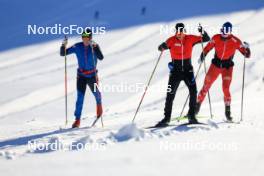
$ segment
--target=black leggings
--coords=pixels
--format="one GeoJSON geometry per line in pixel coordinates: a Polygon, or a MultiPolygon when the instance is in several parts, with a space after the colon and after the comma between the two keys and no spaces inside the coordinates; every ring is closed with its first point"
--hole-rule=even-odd
{"type": "Polygon", "coordinates": [[[188,88],[190,96],[189,103],[189,108],[188,115],[192,116],[193,118],[195,115],[195,110],[197,95],[197,88],[195,79],[192,67],[191,69],[186,70],[182,71],[172,71],[170,74],[169,78],[168,87],[170,91],[167,92],[166,102],[165,103],[164,114],[165,118],[169,119],[170,121],[172,111],[173,101],[175,97],[177,90],[181,81],[183,80],[188,88]]]}

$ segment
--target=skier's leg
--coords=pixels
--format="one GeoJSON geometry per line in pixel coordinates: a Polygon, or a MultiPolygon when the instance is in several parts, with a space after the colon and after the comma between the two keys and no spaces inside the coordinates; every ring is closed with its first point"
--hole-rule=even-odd
{"type": "Polygon", "coordinates": [[[230,87],[232,79],[232,77],[233,67],[231,67],[227,69],[223,69],[222,72],[222,87],[224,94],[225,111],[225,113],[227,120],[232,121],[231,112],[231,100],[230,87]]]}
{"type": "Polygon", "coordinates": [[[97,118],[101,117],[102,113],[103,113],[102,102],[101,94],[99,89],[98,88],[98,78],[94,76],[95,77],[91,77],[88,82],[88,85],[94,96],[96,101],[96,106],[97,118]]]}
{"type": "Polygon", "coordinates": [[[175,72],[171,72],[169,78],[167,90],[167,94],[166,99],[164,111],[164,117],[157,125],[156,123],[156,127],[167,126],[170,121],[171,117],[173,101],[175,97],[175,95],[180,83],[182,75],[181,74],[183,73],[175,72]]]}
{"type": "Polygon", "coordinates": [[[86,89],[86,78],[78,75],[77,78],[77,99],[75,108],[75,112],[74,114],[76,118],[76,119],[80,119],[82,111],[84,98],[86,89]]]}
{"type": "Polygon", "coordinates": [[[231,103],[230,84],[231,86],[232,77],[233,67],[231,67],[227,69],[222,69],[222,88],[224,95],[224,99],[225,105],[230,105],[231,103]]]}
{"type": "Polygon", "coordinates": [[[186,85],[188,88],[190,97],[189,100],[189,108],[188,115],[187,115],[190,120],[194,120],[195,122],[195,111],[197,96],[197,88],[195,79],[194,75],[193,70],[190,70],[185,72],[185,76],[184,81],[186,85]]]}
{"type": "Polygon", "coordinates": [[[220,73],[221,69],[217,67],[212,64],[211,64],[209,69],[205,77],[204,84],[201,90],[198,95],[197,102],[201,104],[203,101],[208,91],[213,83],[217,78],[220,73]]]}
{"type": "Polygon", "coordinates": [[[168,84],[168,89],[166,99],[164,111],[164,121],[165,119],[168,123],[170,121],[171,117],[173,103],[174,97],[175,99],[176,92],[179,86],[181,80],[180,77],[182,76],[177,73],[174,72],[170,74],[168,84]]]}

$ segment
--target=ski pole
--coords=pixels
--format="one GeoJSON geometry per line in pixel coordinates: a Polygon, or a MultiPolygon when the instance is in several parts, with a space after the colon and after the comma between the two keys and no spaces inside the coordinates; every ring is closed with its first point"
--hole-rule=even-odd
{"type": "MultiPolygon", "coordinates": [[[[213,118],[212,109],[211,100],[210,96],[210,92],[209,89],[207,94],[208,94],[209,107],[210,111],[210,115],[211,119],[213,118]]],[[[207,72],[205,60],[203,63],[204,63],[204,68],[205,76],[207,72]]]]}
{"type": "MultiPolygon", "coordinates": [[[[67,79],[67,58],[66,54],[67,54],[66,46],[65,44],[64,54],[65,58],[64,59],[64,75],[65,91],[65,126],[67,126],[68,122],[68,98],[67,96],[68,92],[67,79]]],[[[68,40],[66,35],[64,36],[65,40],[68,40]]]]}
{"type": "MultiPolygon", "coordinates": [[[[211,120],[213,117],[212,111],[211,100],[210,96],[210,92],[208,89],[208,98],[209,104],[210,114],[211,120]]],[[[201,43],[202,51],[203,59],[205,57],[204,50],[203,40],[201,43]]],[[[207,62],[203,61],[204,65],[204,68],[205,76],[207,72],[206,63],[207,62]]],[[[199,22],[199,27],[202,27],[200,23],[199,22]]],[[[202,32],[200,33],[201,37],[203,37],[202,34],[202,32]]]]}
{"type": "MultiPolygon", "coordinates": [[[[95,61],[94,56],[94,52],[92,44],[90,45],[92,50],[92,55],[94,67],[96,71],[95,71],[96,85],[97,90],[99,91],[99,88],[97,82],[98,77],[96,76],[98,76],[97,73],[95,61]]],[[[104,126],[103,119],[102,114],[100,118],[101,118],[101,124],[103,128],[104,126]]],[[[96,120],[93,125],[95,125],[95,124],[97,120],[96,120]]]]}
{"type": "MultiPolygon", "coordinates": [[[[182,117],[184,110],[187,104],[187,102],[190,96],[190,94],[188,94],[188,95],[183,106],[182,110],[180,114],[180,117],[182,117]]],[[[200,69],[202,65],[202,62],[201,62],[198,68],[197,72],[195,76],[195,81],[198,76],[200,69]]],[[[178,123],[179,121],[179,119],[181,118],[177,119],[178,123]]]]}
{"type": "Polygon", "coordinates": [[[148,81],[147,86],[146,86],[143,94],[137,108],[133,118],[132,123],[133,123],[139,110],[144,98],[148,88],[150,84],[156,69],[161,58],[163,51],[161,51],[161,52],[156,63],[154,68],[148,81]]]}
{"type": "Polygon", "coordinates": [[[243,108],[244,102],[243,104],[244,100],[244,87],[245,81],[244,83],[245,79],[245,71],[246,63],[246,59],[244,56],[243,69],[243,73],[242,86],[242,90],[241,105],[241,115],[240,122],[243,121],[243,108]]]}

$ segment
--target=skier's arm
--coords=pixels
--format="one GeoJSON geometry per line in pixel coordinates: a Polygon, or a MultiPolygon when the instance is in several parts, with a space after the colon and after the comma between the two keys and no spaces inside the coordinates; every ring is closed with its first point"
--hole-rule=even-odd
{"type": "Polygon", "coordinates": [[[247,58],[249,58],[251,55],[251,50],[250,52],[249,44],[246,42],[242,42],[244,43],[240,42],[240,44],[238,48],[239,51],[247,58]]]}
{"type": "Polygon", "coordinates": [[[199,43],[206,42],[208,42],[210,39],[210,37],[206,31],[202,31],[204,32],[201,32],[202,36],[193,36],[193,45],[195,45],[199,43]]]}
{"type": "Polygon", "coordinates": [[[68,38],[65,36],[64,40],[62,41],[62,45],[60,49],[60,55],[63,56],[70,54],[75,52],[75,45],[74,45],[71,47],[65,50],[66,47],[68,42],[68,38]]]}
{"type": "Polygon", "coordinates": [[[206,56],[210,51],[211,50],[214,48],[215,44],[214,40],[212,39],[205,47],[203,51],[204,55],[206,56]]]}
{"type": "Polygon", "coordinates": [[[170,48],[166,45],[168,44],[164,42],[163,43],[159,45],[158,50],[161,51],[168,49],[170,48]]]}
{"type": "Polygon", "coordinates": [[[214,46],[214,42],[212,39],[206,46],[201,54],[199,59],[198,62],[199,64],[204,61],[205,58],[207,54],[214,46]]]}
{"type": "Polygon", "coordinates": [[[97,43],[92,40],[90,41],[90,45],[92,48],[93,52],[97,59],[98,58],[99,60],[103,60],[104,57],[101,51],[100,47],[97,43]]]}
{"type": "Polygon", "coordinates": [[[96,56],[99,60],[103,60],[104,57],[98,44],[96,44],[93,48],[94,52],[96,56]]]}
{"type": "MultiPolygon", "coordinates": [[[[71,54],[75,52],[75,45],[73,45],[73,46],[67,49],[66,50],[66,55],[67,55],[71,54]]],[[[65,47],[67,46],[63,45],[62,45],[60,49],[60,56],[65,56],[65,47]]]]}

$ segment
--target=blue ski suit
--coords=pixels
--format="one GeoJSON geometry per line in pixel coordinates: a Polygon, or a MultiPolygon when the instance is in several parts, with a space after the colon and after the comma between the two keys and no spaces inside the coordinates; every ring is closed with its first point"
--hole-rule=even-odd
{"type": "Polygon", "coordinates": [[[65,46],[63,45],[61,46],[60,51],[60,55],[63,56],[68,55],[74,53],[77,57],[78,62],[77,77],[77,100],[76,102],[74,116],[75,114],[76,119],[80,119],[81,117],[83,106],[84,99],[87,85],[88,85],[94,96],[95,97],[97,106],[101,106],[101,94],[99,90],[95,84],[99,83],[98,82],[97,71],[96,67],[97,63],[97,59],[102,60],[103,60],[104,57],[102,53],[98,44],[95,46],[84,46],[83,42],[80,42],[75,44],[69,48],[66,49],[66,54],[65,51],[65,46]]]}

